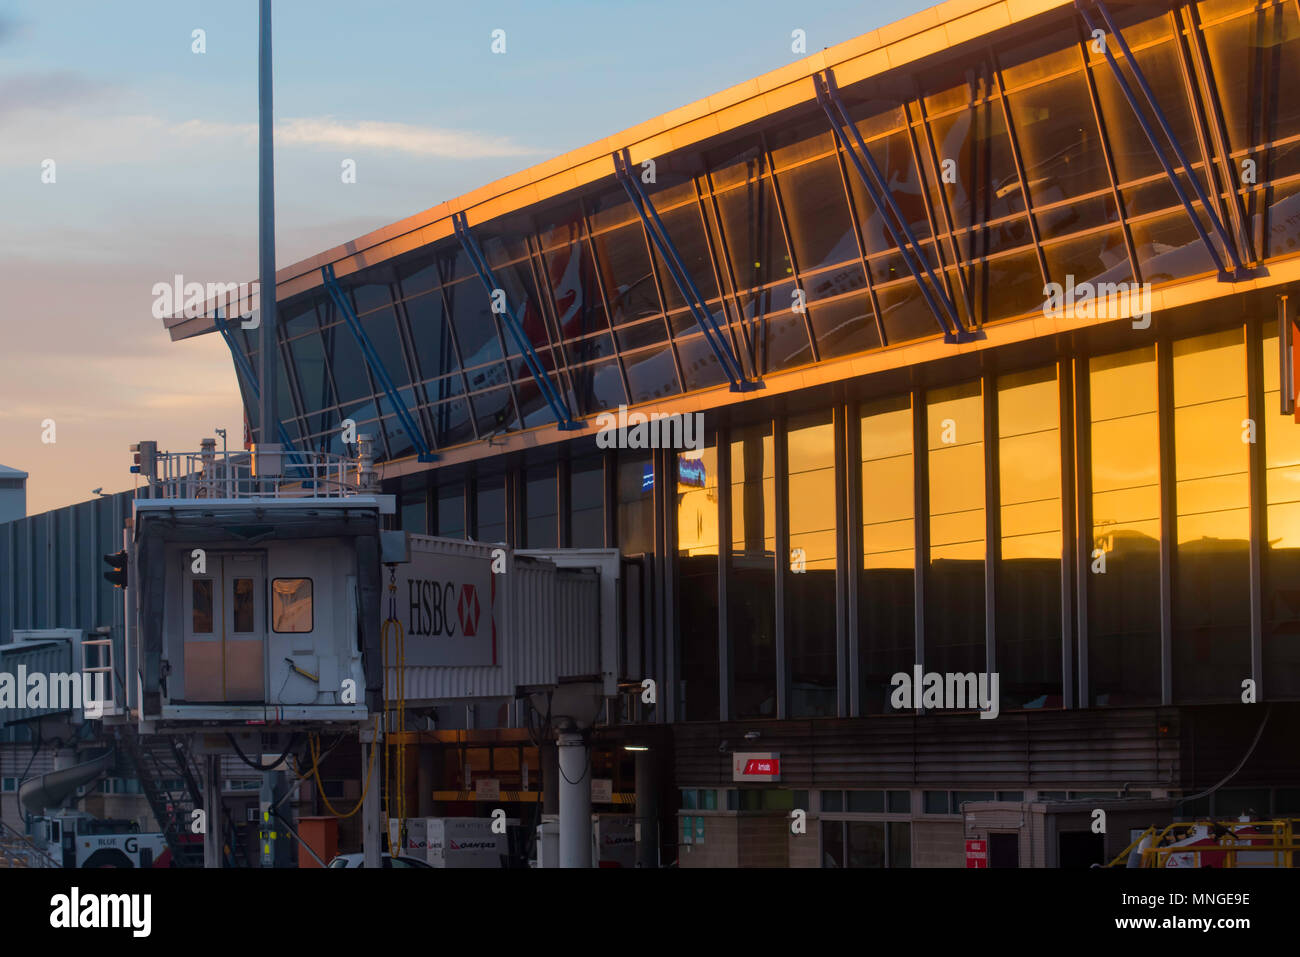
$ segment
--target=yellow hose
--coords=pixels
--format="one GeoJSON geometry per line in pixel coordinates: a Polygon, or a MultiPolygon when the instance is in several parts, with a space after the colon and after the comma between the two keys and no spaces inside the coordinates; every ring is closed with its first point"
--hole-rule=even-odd
{"type": "MultiPolygon", "coordinates": [[[[375,742],[372,742],[368,762],[367,775],[359,801],[354,808],[346,813],[341,813],[332,806],[324,790],[319,774],[318,736],[312,733],[309,740],[313,764],[311,773],[315,781],[318,792],[327,811],[332,815],[341,819],[346,819],[356,814],[363,806],[371,783],[376,751],[375,742]]],[[[379,722],[377,717],[375,723],[376,734],[378,734],[379,722]]]]}

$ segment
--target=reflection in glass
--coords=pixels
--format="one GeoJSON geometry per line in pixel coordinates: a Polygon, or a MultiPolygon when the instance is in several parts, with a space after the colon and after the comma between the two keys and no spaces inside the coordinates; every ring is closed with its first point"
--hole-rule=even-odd
{"type": "Polygon", "coordinates": [[[775,717],[777,713],[777,665],[775,651],[775,476],[773,434],[770,423],[735,430],[730,446],[731,518],[730,579],[728,583],[728,621],[733,659],[733,718],[775,717]]]}
{"type": "Polygon", "coordinates": [[[254,583],[252,579],[244,578],[234,578],[233,583],[233,632],[243,634],[250,633],[255,630],[254,601],[254,583]]]}
{"type": "Polygon", "coordinates": [[[524,482],[525,548],[553,548],[558,546],[557,481],[555,465],[526,470],[524,482]]]}
{"type": "Polygon", "coordinates": [[[1280,414],[1279,365],[1277,323],[1273,321],[1266,325],[1263,338],[1264,422],[1267,509],[1264,555],[1263,634],[1263,664],[1267,695],[1300,695],[1300,579],[1300,428],[1293,416],[1280,414]]]}
{"type": "Polygon", "coordinates": [[[272,612],[273,630],[278,633],[304,633],[313,631],[313,591],[311,578],[297,578],[295,579],[274,579],[272,585],[272,612]]]}
{"type": "Polygon", "coordinates": [[[860,708],[864,715],[891,712],[889,701],[892,674],[910,671],[915,661],[914,579],[915,573],[913,423],[910,395],[877,401],[863,408],[861,423],[863,562],[859,582],[859,658],[860,708]]]}
{"type": "Polygon", "coordinates": [[[785,578],[786,642],[791,692],[789,711],[791,717],[835,715],[837,709],[836,626],[835,574],[837,550],[834,425],[829,411],[790,421],[787,430],[789,562],[785,578]]]}
{"type": "Polygon", "coordinates": [[[604,472],[603,461],[599,458],[572,461],[570,466],[569,523],[569,541],[572,548],[592,547],[599,548],[604,546],[604,472]]]}
{"type": "Polygon", "coordinates": [[[191,584],[192,592],[192,618],[191,631],[195,634],[213,634],[213,579],[193,579],[191,584]]]}
{"type": "Polygon", "coordinates": [[[1089,365],[1091,419],[1092,545],[1090,556],[1088,621],[1089,695],[1092,706],[1159,703],[1161,695],[1160,617],[1160,523],[1161,519],[1157,371],[1154,345],[1119,354],[1092,358],[1089,365]]]}
{"type": "Polygon", "coordinates": [[[618,506],[617,523],[618,547],[626,555],[646,554],[653,555],[655,551],[654,516],[654,491],[655,479],[650,454],[638,452],[622,452],[619,456],[617,471],[617,488],[618,506]]]}
{"type": "Polygon", "coordinates": [[[465,506],[463,481],[452,484],[443,485],[438,488],[436,494],[436,520],[435,535],[451,538],[465,538],[465,506]]]}
{"type": "Polygon", "coordinates": [[[718,563],[718,520],[717,449],[711,442],[705,449],[680,452],[676,458],[678,601],[683,720],[715,720],[719,718],[718,563]]]}
{"type": "Polygon", "coordinates": [[[503,476],[480,478],[477,483],[477,518],[475,540],[485,542],[507,542],[505,486],[503,476]]]}
{"type": "Polygon", "coordinates": [[[1174,581],[1173,694],[1178,701],[1239,700],[1242,678],[1250,676],[1250,624],[1248,435],[1244,331],[1241,327],[1173,343],[1174,428],[1177,530],[1174,581]]]}
{"type": "Polygon", "coordinates": [[[985,533],[985,486],[983,394],[981,380],[927,392],[927,433],[930,540],[928,573],[925,585],[925,665],[927,671],[963,673],[986,671],[984,587],[985,533]]]}
{"type": "Polygon", "coordinates": [[[1063,706],[1060,614],[1062,542],[1061,457],[1058,383],[1054,366],[998,378],[999,479],[1001,544],[997,583],[996,660],[1003,709],[1059,707],[1063,706]]]}

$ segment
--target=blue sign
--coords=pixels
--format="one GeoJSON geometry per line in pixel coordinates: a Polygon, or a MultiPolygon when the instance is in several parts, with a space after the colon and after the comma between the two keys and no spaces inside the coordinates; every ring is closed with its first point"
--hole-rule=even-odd
{"type": "Polygon", "coordinates": [[[706,484],[706,468],[703,458],[687,458],[680,455],[677,460],[678,464],[678,484],[693,487],[704,488],[706,484]]]}
{"type": "Polygon", "coordinates": [[[654,475],[652,463],[647,463],[644,468],[642,479],[641,488],[642,492],[651,491],[654,487],[654,475]]]}

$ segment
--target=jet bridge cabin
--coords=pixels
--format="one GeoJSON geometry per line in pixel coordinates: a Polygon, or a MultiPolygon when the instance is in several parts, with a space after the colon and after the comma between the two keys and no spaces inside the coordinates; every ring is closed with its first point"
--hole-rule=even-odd
{"type": "Polygon", "coordinates": [[[382,692],[379,649],[381,515],[391,510],[390,497],[367,493],[350,482],[346,459],[329,463],[314,455],[294,482],[257,479],[247,464],[213,455],[205,465],[202,460],[151,481],[148,497],[136,498],[128,545],[134,632],[131,648],[138,680],[138,716],[156,728],[192,726],[246,728],[249,722],[312,724],[362,721],[375,708],[382,692]],[[333,478],[323,478],[330,466],[337,471],[333,478]]]}

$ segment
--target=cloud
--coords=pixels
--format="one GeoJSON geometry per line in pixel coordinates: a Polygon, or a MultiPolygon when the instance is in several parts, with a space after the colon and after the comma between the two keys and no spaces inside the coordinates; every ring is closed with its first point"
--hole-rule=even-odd
{"type": "MultiPolygon", "coordinates": [[[[458,159],[476,159],[535,155],[540,151],[516,144],[506,137],[484,135],[476,132],[440,129],[396,122],[368,121],[348,123],[328,117],[292,118],[277,123],[276,146],[316,147],[335,150],[354,149],[458,159]]],[[[174,125],[170,131],[180,138],[218,138],[235,137],[255,141],[257,129],[255,124],[238,124],[191,120],[174,125]]]]}
{"type": "MultiPolygon", "coordinates": [[[[54,110],[62,110],[75,104],[83,104],[88,100],[102,96],[109,88],[106,84],[94,82],[84,74],[70,70],[16,73],[0,77],[0,117],[27,111],[44,112],[54,110]]],[[[7,31],[13,31],[11,23],[0,17],[0,43],[6,42],[7,31]]]]}

